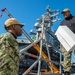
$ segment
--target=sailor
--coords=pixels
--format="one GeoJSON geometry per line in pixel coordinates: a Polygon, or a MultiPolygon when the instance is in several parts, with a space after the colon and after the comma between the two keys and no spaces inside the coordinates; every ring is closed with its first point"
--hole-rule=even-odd
{"type": "Polygon", "coordinates": [[[7,32],[3,34],[0,35],[0,75],[18,75],[19,65],[19,50],[17,40],[16,42],[17,37],[22,35],[22,27],[25,26],[21,24],[14,18],[9,18],[11,19],[7,19],[4,24],[4,26],[7,32]]]}
{"type": "MultiPolygon", "coordinates": [[[[64,15],[64,20],[61,20],[63,21],[59,24],[63,26],[65,25],[69,28],[71,28],[69,29],[75,33],[75,17],[73,16],[72,15],[70,11],[70,9],[66,8],[62,11],[63,17],[64,15]]],[[[63,65],[64,75],[70,75],[71,67],[71,58],[72,52],[71,51],[69,52],[68,53],[62,45],[61,50],[64,54],[64,60],[63,65]]]]}

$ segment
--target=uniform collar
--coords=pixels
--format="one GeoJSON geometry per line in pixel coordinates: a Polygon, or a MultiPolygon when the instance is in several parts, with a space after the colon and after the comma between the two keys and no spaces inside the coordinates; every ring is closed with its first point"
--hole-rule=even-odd
{"type": "Polygon", "coordinates": [[[10,32],[14,37],[16,40],[17,38],[14,34],[10,32]]]}

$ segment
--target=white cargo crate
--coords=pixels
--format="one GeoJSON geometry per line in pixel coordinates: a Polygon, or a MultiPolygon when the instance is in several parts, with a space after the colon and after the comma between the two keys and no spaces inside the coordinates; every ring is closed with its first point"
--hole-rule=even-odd
{"type": "Polygon", "coordinates": [[[75,34],[65,25],[63,26],[59,26],[55,34],[57,37],[59,41],[63,46],[66,50],[66,51],[70,51],[75,50],[75,34]]]}

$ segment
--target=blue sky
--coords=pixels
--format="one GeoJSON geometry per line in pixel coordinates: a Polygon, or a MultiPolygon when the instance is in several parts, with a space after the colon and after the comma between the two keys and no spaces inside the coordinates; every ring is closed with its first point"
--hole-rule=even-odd
{"type": "MultiPolygon", "coordinates": [[[[25,26],[23,27],[29,35],[29,31],[32,29],[33,29],[34,24],[36,23],[36,19],[40,18],[42,14],[44,14],[46,11],[46,6],[50,5],[50,6],[52,10],[57,9],[61,10],[60,11],[60,12],[65,8],[69,8],[70,9],[72,14],[75,15],[75,0],[0,0],[0,10],[3,9],[3,8],[7,8],[7,9],[13,16],[14,17],[20,22],[25,24],[25,26]]],[[[0,14],[2,14],[2,17],[0,17],[0,34],[5,33],[6,32],[4,28],[4,24],[5,20],[9,18],[6,13],[3,13],[0,11],[0,14]]],[[[52,30],[56,30],[58,27],[61,21],[56,22],[54,25],[53,24],[52,30]]],[[[59,15],[59,16],[61,19],[62,21],[63,17],[62,14],[59,15]]],[[[75,60],[73,57],[73,62],[75,60]]]]}

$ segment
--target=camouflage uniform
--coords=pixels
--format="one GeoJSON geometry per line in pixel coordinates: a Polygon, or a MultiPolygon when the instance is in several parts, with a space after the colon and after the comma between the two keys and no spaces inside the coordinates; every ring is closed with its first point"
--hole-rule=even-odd
{"type": "Polygon", "coordinates": [[[62,64],[64,72],[70,72],[71,70],[71,59],[72,51],[67,52],[63,46],[61,46],[61,52],[64,53],[64,62],[62,64]]]}
{"type": "Polygon", "coordinates": [[[18,71],[19,67],[18,68],[19,64],[19,55],[18,44],[14,37],[11,33],[7,32],[6,34],[1,34],[0,37],[0,75],[18,75],[18,71]]]}
{"type": "MultiPolygon", "coordinates": [[[[69,9],[64,9],[62,12],[62,14],[66,12],[69,12],[70,15],[65,18],[63,19],[65,20],[61,20],[63,21],[59,24],[62,26],[66,26],[65,25],[75,34],[75,16],[71,16],[73,15],[71,14],[69,9]]],[[[64,54],[64,63],[63,64],[64,72],[71,72],[71,58],[72,52],[67,52],[62,46],[62,51],[64,54]]],[[[69,75],[71,74],[66,74],[69,75]]]]}

